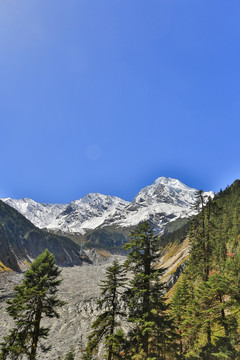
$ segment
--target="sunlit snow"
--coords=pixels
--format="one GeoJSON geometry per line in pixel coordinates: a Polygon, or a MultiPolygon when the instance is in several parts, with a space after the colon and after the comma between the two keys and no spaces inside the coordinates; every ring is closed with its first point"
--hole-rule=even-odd
{"type": "MultiPolygon", "coordinates": [[[[64,232],[78,233],[83,234],[88,230],[111,225],[122,227],[128,227],[137,225],[141,221],[150,219],[160,231],[166,222],[166,218],[170,221],[189,216],[195,213],[194,206],[196,202],[196,189],[187,186],[176,179],[159,177],[153,184],[142,189],[131,202],[126,201],[118,197],[96,193],[90,193],[78,200],[73,201],[69,204],[43,204],[27,198],[21,199],[16,199],[6,198],[2,200],[17,210],[27,218],[35,225],[40,228],[45,228],[51,230],[60,230],[64,232]]],[[[210,191],[204,195],[213,197],[214,193],[210,191]]]]}

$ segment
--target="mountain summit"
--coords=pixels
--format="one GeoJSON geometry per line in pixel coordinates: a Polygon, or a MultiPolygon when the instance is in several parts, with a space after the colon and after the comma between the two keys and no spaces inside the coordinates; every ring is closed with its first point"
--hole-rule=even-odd
{"type": "MultiPolygon", "coordinates": [[[[176,179],[160,177],[152,184],[142,189],[131,202],[126,201],[116,196],[104,195],[97,193],[90,193],[78,200],[73,201],[69,204],[49,204],[39,203],[27,198],[21,199],[14,199],[8,198],[2,199],[3,201],[17,210],[39,228],[45,228],[52,231],[60,231],[64,233],[72,233],[85,234],[96,229],[112,226],[119,228],[128,228],[136,225],[140,222],[146,220],[150,220],[160,232],[163,229],[165,224],[178,218],[186,218],[194,213],[194,207],[196,200],[196,189],[191,188],[176,179]]],[[[205,193],[206,196],[213,196],[214,192],[205,193]]]]}

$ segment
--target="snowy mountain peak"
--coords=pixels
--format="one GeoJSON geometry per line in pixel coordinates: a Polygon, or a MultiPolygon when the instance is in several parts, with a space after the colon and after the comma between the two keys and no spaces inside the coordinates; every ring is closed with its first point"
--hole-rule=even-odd
{"type": "Polygon", "coordinates": [[[179,181],[180,180],[169,178],[161,177],[156,179],[154,183],[142,189],[133,200],[133,203],[140,203],[143,205],[148,206],[154,203],[161,203],[176,204],[189,207],[195,203],[195,196],[197,190],[189,187],[179,181]]]}
{"type": "Polygon", "coordinates": [[[184,189],[192,189],[177,179],[169,177],[159,177],[154,181],[153,186],[161,184],[164,185],[171,186],[175,188],[184,189]]]}
{"type": "MultiPolygon", "coordinates": [[[[187,217],[195,213],[194,206],[196,202],[196,189],[188,187],[177,179],[163,177],[159,177],[152,185],[147,186],[141,190],[131,202],[126,201],[116,196],[105,195],[98,193],[90,193],[79,199],[73,201],[68,204],[42,204],[27,198],[17,200],[9,198],[3,199],[7,204],[15,208],[37,226],[41,228],[47,228],[50,230],[60,230],[67,233],[79,233],[84,234],[89,230],[111,225],[118,227],[132,227],[145,220],[151,220],[160,231],[161,231],[166,223],[174,220],[180,217],[187,217]]],[[[213,197],[214,192],[209,192],[204,195],[213,197]]]]}
{"type": "Polygon", "coordinates": [[[58,215],[65,209],[67,205],[63,204],[53,204],[39,203],[33,200],[28,198],[18,199],[4,198],[6,199],[0,199],[18,211],[28,219],[35,225],[40,228],[48,228],[55,220],[58,215]]]}
{"type": "MultiPolygon", "coordinates": [[[[121,211],[130,203],[118,197],[96,193],[90,193],[78,200],[72,201],[57,218],[58,222],[57,228],[61,228],[61,230],[69,232],[78,232],[84,234],[87,230],[91,229],[95,229],[96,227],[101,226],[108,217],[112,217],[116,211],[121,211]]],[[[55,225],[51,228],[55,228],[56,224],[55,225]]]]}
{"type": "Polygon", "coordinates": [[[91,206],[109,206],[109,205],[121,203],[126,205],[129,203],[128,202],[120,198],[115,196],[105,195],[98,193],[89,193],[82,198],[78,200],[73,201],[69,204],[74,204],[78,205],[83,204],[88,204],[91,206]]]}

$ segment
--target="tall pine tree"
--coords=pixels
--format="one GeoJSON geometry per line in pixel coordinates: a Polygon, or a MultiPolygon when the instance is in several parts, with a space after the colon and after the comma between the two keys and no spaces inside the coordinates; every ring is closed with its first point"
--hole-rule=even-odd
{"type": "Polygon", "coordinates": [[[120,304],[124,286],[126,280],[125,275],[125,271],[118,261],[114,261],[112,265],[107,268],[106,275],[106,279],[101,281],[101,296],[98,302],[98,309],[100,313],[92,325],[92,331],[88,337],[88,341],[83,358],[86,359],[92,359],[94,353],[96,353],[101,342],[103,341],[106,352],[106,360],[113,360],[122,358],[120,354],[120,348],[122,345],[122,340],[123,336],[120,330],[120,325],[119,320],[125,315],[122,310],[120,304]]]}
{"type": "MultiPolygon", "coordinates": [[[[15,321],[15,326],[5,338],[5,341],[2,345],[2,350],[0,356],[0,360],[11,359],[16,359],[25,354],[29,360],[35,360],[40,339],[46,339],[51,328],[41,326],[41,321],[43,317],[59,317],[56,308],[65,304],[56,297],[58,287],[61,282],[58,278],[60,271],[56,265],[54,256],[46,249],[45,252],[38,256],[31,265],[30,269],[26,271],[22,284],[16,287],[14,298],[8,302],[9,305],[7,309],[9,314],[15,321]]],[[[43,351],[47,351],[50,347],[42,347],[43,351]]]]}
{"type": "Polygon", "coordinates": [[[239,246],[238,212],[240,191],[240,182],[236,182],[231,186],[211,200],[205,203],[202,191],[198,192],[198,209],[199,213],[192,222],[189,234],[191,248],[189,262],[183,276],[192,287],[191,296],[186,298],[186,294],[183,290],[183,284],[179,283],[172,301],[172,314],[181,336],[180,343],[182,350],[180,354],[184,359],[223,359],[234,360],[239,358],[238,334],[239,300],[239,259],[237,253],[239,246]]]}
{"type": "Polygon", "coordinates": [[[193,285],[186,274],[185,272],[178,281],[177,285],[174,292],[171,302],[170,313],[175,323],[179,337],[179,359],[185,359],[185,355],[189,348],[192,347],[197,336],[197,332],[193,326],[195,321],[194,316],[195,313],[194,308],[194,292],[193,285]]]}
{"type": "Polygon", "coordinates": [[[153,359],[161,360],[166,358],[166,354],[170,349],[174,336],[172,322],[167,313],[168,306],[166,304],[164,294],[164,285],[160,280],[165,270],[156,267],[158,258],[159,242],[152,228],[148,222],[143,222],[131,233],[128,243],[124,245],[124,248],[129,251],[125,265],[128,270],[131,271],[133,277],[130,282],[130,287],[127,292],[129,312],[129,321],[132,325],[132,330],[130,333],[130,351],[131,359],[139,359],[139,355],[142,360],[153,359]]]}

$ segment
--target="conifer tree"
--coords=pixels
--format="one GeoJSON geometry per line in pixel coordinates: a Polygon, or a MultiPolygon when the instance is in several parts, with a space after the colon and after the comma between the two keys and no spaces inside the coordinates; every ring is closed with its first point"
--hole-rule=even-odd
{"type": "MultiPolygon", "coordinates": [[[[13,318],[15,322],[15,326],[5,338],[5,342],[2,345],[2,350],[0,356],[0,360],[11,359],[16,359],[21,358],[24,354],[30,360],[35,360],[40,339],[46,339],[51,328],[41,326],[41,321],[43,317],[60,317],[55,309],[65,303],[59,300],[56,295],[61,280],[57,279],[60,273],[59,269],[55,264],[55,257],[47,250],[40,254],[31,265],[30,269],[25,272],[23,283],[19,286],[15,287],[15,294],[13,299],[9,301],[7,311],[13,318]]],[[[42,345],[41,347],[43,351],[47,351],[50,347],[45,347],[42,345]]]]}
{"type": "Polygon", "coordinates": [[[232,186],[205,204],[202,190],[198,194],[198,214],[192,222],[189,234],[191,249],[189,262],[184,276],[192,286],[192,295],[187,299],[182,292],[183,284],[179,284],[171,304],[172,314],[181,336],[180,342],[183,358],[216,359],[238,359],[239,351],[237,343],[239,326],[237,322],[239,311],[240,290],[239,271],[239,259],[237,253],[239,246],[239,228],[238,215],[240,188],[239,183],[235,182],[232,186]],[[187,307],[183,307],[185,298],[187,307]]]}
{"type": "Polygon", "coordinates": [[[107,268],[106,275],[106,279],[101,281],[101,296],[98,302],[98,310],[101,311],[92,325],[92,331],[88,337],[88,341],[83,358],[86,359],[92,359],[94,353],[96,353],[101,342],[103,342],[106,350],[106,359],[109,360],[121,359],[120,351],[123,335],[120,330],[120,326],[119,319],[125,315],[121,309],[120,304],[120,300],[122,296],[124,285],[126,280],[125,275],[125,271],[118,261],[114,261],[112,265],[107,268]]]}
{"type": "MultiPolygon", "coordinates": [[[[213,224],[212,220],[213,206],[213,202],[209,196],[208,201],[206,205],[202,189],[196,193],[197,199],[197,203],[196,207],[199,213],[195,218],[192,223],[189,234],[191,249],[190,257],[189,262],[189,267],[202,282],[207,282],[209,278],[209,275],[212,263],[212,257],[214,245],[213,244],[213,224]]],[[[211,324],[210,319],[206,319],[205,323],[206,325],[207,343],[206,348],[210,350],[212,338],[211,324]]],[[[207,298],[206,303],[204,307],[208,306],[207,305],[207,298]]]]}
{"type": "Polygon", "coordinates": [[[206,205],[202,189],[196,193],[197,199],[196,208],[199,213],[199,215],[194,218],[190,227],[189,237],[190,241],[191,248],[190,259],[190,265],[196,275],[201,277],[203,281],[208,281],[209,275],[212,258],[213,246],[214,248],[212,233],[213,227],[212,216],[214,205],[215,205],[210,197],[208,199],[206,205]]]}
{"type": "Polygon", "coordinates": [[[172,298],[171,303],[170,313],[174,321],[179,337],[179,359],[184,359],[188,348],[193,346],[194,342],[196,339],[197,335],[193,325],[195,321],[194,317],[195,313],[194,308],[194,291],[192,283],[185,272],[182,275],[178,282],[172,298]]]}
{"type": "Polygon", "coordinates": [[[133,329],[130,333],[131,359],[139,359],[139,355],[142,360],[151,359],[165,359],[166,354],[169,350],[174,337],[172,322],[167,313],[168,306],[166,304],[164,294],[164,285],[160,281],[165,269],[156,268],[156,262],[158,258],[159,242],[152,228],[148,222],[143,222],[131,233],[128,243],[124,245],[124,248],[129,251],[125,265],[127,269],[131,271],[133,277],[130,283],[130,287],[127,291],[127,295],[129,311],[129,317],[128,321],[132,324],[133,329]]]}
{"type": "Polygon", "coordinates": [[[206,336],[209,324],[215,337],[215,341],[207,342],[202,346],[200,346],[200,359],[214,358],[227,359],[229,360],[236,359],[236,351],[234,347],[237,337],[237,322],[236,317],[232,311],[232,301],[230,296],[231,290],[230,291],[231,284],[227,275],[214,272],[207,281],[199,284],[195,291],[197,300],[199,324],[200,335],[201,334],[206,336]]]}

